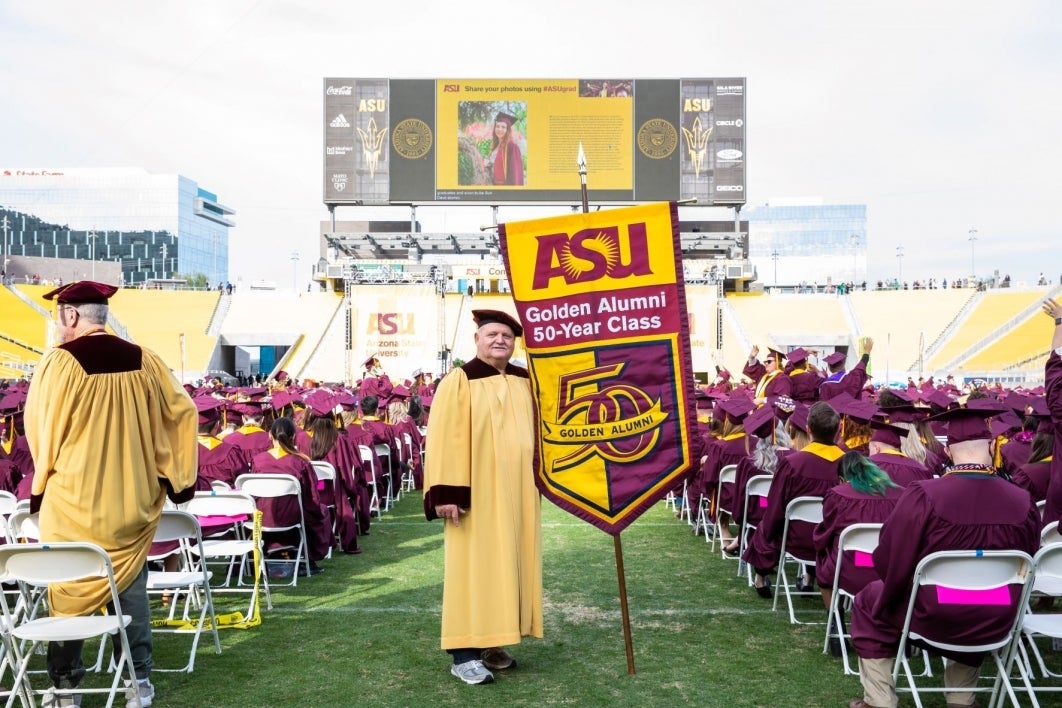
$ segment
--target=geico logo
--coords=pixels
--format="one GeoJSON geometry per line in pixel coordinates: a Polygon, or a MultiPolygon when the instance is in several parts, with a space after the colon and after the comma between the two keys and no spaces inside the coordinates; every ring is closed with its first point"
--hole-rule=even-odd
{"type": "Polygon", "coordinates": [[[646,227],[645,223],[635,223],[626,225],[626,234],[622,236],[619,226],[585,229],[570,236],[564,233],[551,234],[537,237],[538,244],[533,289],[547,288],[553,278],[563,278],[566,284],[596,280],[606,277],[621,278],[651,274],[648,252],[646,227]],[[629,254],[629,261],[625,263],[621,261],[623,252],[629,254]]]}

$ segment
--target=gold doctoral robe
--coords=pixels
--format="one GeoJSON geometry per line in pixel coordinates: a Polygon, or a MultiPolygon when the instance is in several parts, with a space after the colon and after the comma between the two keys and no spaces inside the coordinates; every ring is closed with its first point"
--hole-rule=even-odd
{"type": "Polygon", "coordinates": [[[542,637],[542,570],[540,497],[534,482],[533,459],[535,433],[531,393],[526,371],[509,365],[504,376],[478,358],[445,376],[434,396],[427,435],[424,485],[426,517],[433,520],[435,504],[456,503],[467,510],[457,528],[447,521],[444,526],[444,575],[441,644],[443,649],[496,647],[518,643],[522,636],[542,637]]]}
{"type": "MultiPolygon", "coordinates": [[[[156,354],[111,335],[84,336],[45,352],[32,380],[25,409],[25,431],[36,469],[32,493],[43,496],[40,511],[40,541],[93,542],[109,552],[119,591],[125,591],[143,568],[167,493],[161,478],[167,479],[175,492],[185,490],[195,484],[198,459],[197,429],[198,415],[194,403],[156,354]]],[[[72,616],[90,614],[109,600],[109,589],[105,580],[50,585],[49,604],[53,615],[72,616]]]]}

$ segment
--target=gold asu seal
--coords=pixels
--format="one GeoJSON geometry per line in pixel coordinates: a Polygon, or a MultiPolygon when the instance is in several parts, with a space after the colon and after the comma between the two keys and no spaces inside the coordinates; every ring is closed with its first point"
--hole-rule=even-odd
{"type": "Polygon", "coordinates": [[[678,143],[678,134],[676,129],[669,121],[659,118],[655,118],[647,121],[639,128],[637,136],[638,147],[645,156],[652,159],[662,159],[671,155],[678,143]]]}
{"type": "Polygon", "coordinates": [[[408,159],[419,159],[428,153],[432,144],[432,133],[430,127],[423,121],[413,118],[400,121],[395,127],[392,134],[392,141],[395,151],[402,157],[408,159]]]}

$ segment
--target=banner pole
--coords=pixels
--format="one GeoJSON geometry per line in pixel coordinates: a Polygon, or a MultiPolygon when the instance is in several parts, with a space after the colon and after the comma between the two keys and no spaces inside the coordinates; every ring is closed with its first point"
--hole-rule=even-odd
{"type": "Polygon", "coordinates": [[[632,676],[636,673],[635,669],[632,636],[630,621],[626,588],[621,539],[621,534],[617,532],[614,536],[614,543],[618,583],[623,625],[628,674],[632,676]]]}

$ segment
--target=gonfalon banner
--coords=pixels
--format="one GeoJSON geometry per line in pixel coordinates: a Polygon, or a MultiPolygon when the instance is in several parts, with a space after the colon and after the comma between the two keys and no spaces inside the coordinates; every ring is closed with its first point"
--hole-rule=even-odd
{"type": "Polygon", "coordinates": [[[686,307],[679,243],[677,208],[673,202],[503,224],[499,228],[501,246],[517,310],[523,325],[528,368],[537,408],[536,479],[540,491],[555,504],[611,534],[617,534],[677,484],[695,463],[693,434],[696,425],[686,307]]]}

